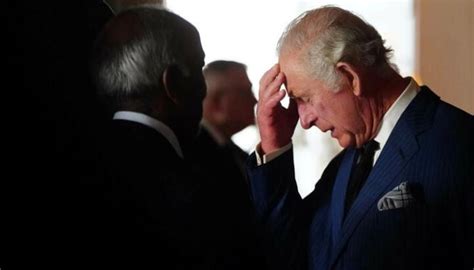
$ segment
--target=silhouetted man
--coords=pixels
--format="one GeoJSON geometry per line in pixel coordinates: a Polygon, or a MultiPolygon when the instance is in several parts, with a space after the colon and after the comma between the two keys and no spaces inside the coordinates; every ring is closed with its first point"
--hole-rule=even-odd
{"type": "Polygon", "coordinates": [[[92,185],[97,192],[96,197],[102,206],[97,216],[99,222],[90,224],[91,230],[100,232],[92,242],[104,247],[105,253],[111,253],[110,257],[102,261],[106,267],[110,260],[118,267],[130,266],[134,269],[145,267],[167,267],[173,269],[208,269],[213,262],[212,225],[209,214],[210,208],[201,189],[203,183],[199,175],[194,173],[187,160],[190,155],[190,147],[197,133],[202,115],[202,102],[205,95],[205,84],[202,72],[204,54],[197,29],[182,18],[168,11],[152,8],[136,8],[120,13],[107,24],[97,40],[92,60],[92,73],[100,95],[114,113],[113,119],[105,136],[99,164],[104,164],[103,181],[92,185]]]}

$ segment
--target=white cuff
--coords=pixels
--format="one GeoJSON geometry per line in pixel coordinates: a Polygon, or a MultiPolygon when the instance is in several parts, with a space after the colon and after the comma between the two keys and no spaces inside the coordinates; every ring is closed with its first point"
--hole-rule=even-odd
{"type": "Polygon", "coordinates": [[[278,157],[287,151],[292,148],[292,142],[290,142],[290,143],[281,148],[278,149],[270,153],[264,154],[262,158],[260,152],[262,152],[260,142],[256,147],[255,152],[257,164],[259,166],[265,164],[278,157]]]}

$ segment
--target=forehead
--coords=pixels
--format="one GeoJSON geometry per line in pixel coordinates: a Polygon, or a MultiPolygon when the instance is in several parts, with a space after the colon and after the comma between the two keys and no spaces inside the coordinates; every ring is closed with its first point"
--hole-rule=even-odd
{"type": "Polygon", "coordinates": [[[297,53],[288,53],[280,55],[279,62],[280,66],[280,70],[284,73],[286,78],[285,85],[288,93],[290,97],[310,97],[319,96],[319,97],[332,95],[333,91],[322,81],[313,76],[309,71],[307,66],[303,62],[300,51],[297,53]]]}
{"type": "Polygon", "coordinates": [[[304,67],[303,63],[300,59],[300,53],[288,52],[288,51],[281,54],[279,58],[280,71],[284,74],[286,79],[285,84],[287,90],[290,96],[296,96],[300,94],[305,88],[309,86],[308,83],[311,79],[308,75],[308,71],[304,67]]]}

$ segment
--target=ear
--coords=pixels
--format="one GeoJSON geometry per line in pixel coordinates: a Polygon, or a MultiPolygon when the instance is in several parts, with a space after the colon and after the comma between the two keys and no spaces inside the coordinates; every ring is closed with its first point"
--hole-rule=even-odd
{"type": "Polygon", "coordinates": [[[174,103],[177,104],[180,102],[180,93],[184,79],[183,75],[181,71],[177,66],[173,65],[171,65],[166,68],[163,73],[162,80],[166,96],[174,103]]]}
{"type": "Polygon", "coordinates": [[[336,64],[336,68],[342,76],[345,81],[346,81],[348,86],[350,86],[354,94],[354,95],[358,96],[362,95],[362,90],[361,77],[356,68],[352,65],[345,62],[339,62],[336,64]]]}

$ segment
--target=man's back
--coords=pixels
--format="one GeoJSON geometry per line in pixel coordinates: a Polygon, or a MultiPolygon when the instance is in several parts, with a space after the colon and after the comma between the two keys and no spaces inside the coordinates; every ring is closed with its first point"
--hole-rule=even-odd
{"type": "Polygon", "coordinates": [[[108,258],[121,268],[135,269],[145,265],[149,268],[200,269],[211,265],[214,258],[212,249],[214,245],[210,235],[214,227],[206,198],[201,191],[202,180],[186,162],[186,155],[197,132],[198,125],[202,115],[202,101],[205,95],[204,79],[201,71],[204,64],[204,54],[197,29],[185,19],[167,10],[148,7],[139,7],[119,13],[106,24],[96,40],[91,59],[91,71],[98,93],[110,111],[116,113],[99,151],[98,168],[103,174],[92,188],[96,193],[98,204],[97,226],[98,236],[92,243],[102,245],[113,255],[108,258]]]}
{"type": "Polygon", "coordinates": [[[92,187],[97,204],[95,211],[97,220],[91,220],[92,230],[96,232],[94,244],[100,246],[106,253],[110,252],[110,257],[105,256],[104,263],[109,259],[120,267],[129,266],[133,267],[148,266],[172,266],[177,269],[200,269],[213,263],[211,250],[212,242],[210,235],[212,227],[208,226],[209,213],[202,195],[202,189],[199,175],[194,174],[190,166],[179,156],[164,136],[150,127],[135,122],[120,120],[113,120],[104,138],[101,148],[99,162],[102,166],[102,175],[92,187]]]}

